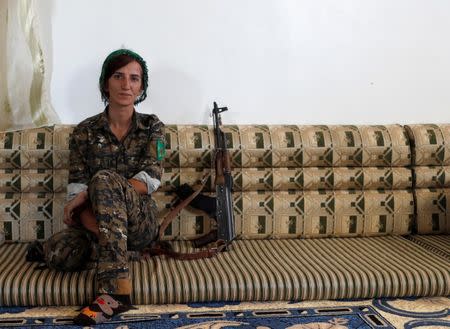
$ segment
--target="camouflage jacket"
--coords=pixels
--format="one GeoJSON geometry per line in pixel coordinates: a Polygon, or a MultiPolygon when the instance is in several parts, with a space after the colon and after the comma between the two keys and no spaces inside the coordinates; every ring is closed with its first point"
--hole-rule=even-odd
{"type": "Polygon", "coordinates": [[[145,177],[160,182],[162,174],[162,162],[165,152],[165,144],[164,125],[156,115],[151,115],[134,112],[130,132],[119,142],[110,129],[107,117],[107,107],[104,112],[84,120],[75,127],[70,139],[70,164],[68,193],[70,199],[71,185],[87,186],[91,178],[100,170],[113,170],[127,179],[136,178],[149,184],[145,177]]]}

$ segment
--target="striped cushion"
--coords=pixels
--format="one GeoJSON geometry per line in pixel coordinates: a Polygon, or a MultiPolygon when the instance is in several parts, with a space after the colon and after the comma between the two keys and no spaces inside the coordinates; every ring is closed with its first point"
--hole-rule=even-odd
{"type": "Polygon", "coordinates": [[[438,254],[450,261],[450,235],[413,235],[408,237],[412,241],[432,251],[436,254],[438,254]]]}
{"type": "Polygon", "coordinates": [[[0,247],[0,306],[43,305],[79,305],[91,302],[94,297],[94,284],[95,270],[70,273],[51,271],[47,269],[43,270],[34,270],[39,264],[26,262],[25,257],[26,251],[28,244],[24,243],[7,243],[0,247]]]}
{"type": "MultiPolygon", "coordinates": [[[[130,267],[133,280],[133,300],[135,304],[153,304],[219,301],[257,301],[302,300],[415,296],[444,296],[450,294],[450,261],[402,237],[386,236],[387,237],[265,240],[243,240],[235,241],[231,250],[213,258],[190,261],[182,261],[160,257],[131,262],[130,267]]],[[[94,294],[94,270],[75,273],[62,273],[46,270],[33,270],[38,264],[25,262],[26,244],[7,244],[0,247],[0,306],[19,305],[78,305],[90,302],[94,294]]],[[[186,242],[174,242],[175,247],[182,251],[190,250],[186,242]]]]}

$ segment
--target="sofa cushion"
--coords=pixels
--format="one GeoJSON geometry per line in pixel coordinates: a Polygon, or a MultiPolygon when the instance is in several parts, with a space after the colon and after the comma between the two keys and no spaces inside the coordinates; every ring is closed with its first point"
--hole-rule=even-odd
{"type": "Polygon", "coordinates": [[[424,234],[429,234],[450,233],[450,188],[438,189],[431,188],[427,189],[415,189],[414,191],[416,202],[416,207],[417,211],[416,218],[416,223],[417,233],[424,234]]]}
{"type": "Polygon", "coordinates": [[[450,124],[418,124],[414,125],[407,125],[405,128],[411,140],[413,180],[413,191],[416,204],[416,216],[415,231],[420,234],[427,234],[450,233],[450,155],[450,124]]]}
{"type": "Polygon", "coordinates": [[[7,241],[32,241],[37,239],[42,240],[46,239],[54,233],[58,232],[63,229],[63,209],[66,197],[65,193],[0,193],[0,212],[1,214],[0,223],[3,229],[7,241]]]}
{"type": "MultiPolygon", "coordinates": [[[[295,167],[286,168],[234,168],[232,172],[233,182],[233,188],[234,192],[255,191],[277,191],[300,190],[306,191],[319,190],[373,190],[412,189],[412,174],[410,169],[405,167],[295,167]]],[[[210,175],[205,187],[204,192],[215,192],[214,179],[214,171],[209,168],[165,168],[161,186],[159,191],[166,192],[172,191],[178,186],[185,183],[191,185],[197,184],[205,175],[210,175]]]]}
{"type": "MultiPolygon", "coordinates": [[[[355,167],[394,166],[399,167],[409,165],[411,161],[409,140],[403,127],[399,125],[355,126],[333,125],[300,126],[294,125],[241,125],[223,127],[231,154],[232,168],[301,167],[337,167],[350,166],[355,167]]],[[[212,168],[214,135],[211,127],[197,125],[193,126],[185,125],[167,126],[166,131],[168,146],[165,166],[172,168],[212,168]]]]}
{"type": "Polygon", "coordinates": [[[433,253],[440,255],[449,261],[450,261],[450,235],[412,235],[407,238],[429,250],[433,251],[433,253]]]}
{"type": "Polygon", "coordinates": [[[415,184],[415,188],[450,188],[450,166],[414,166],[413,169],[414,180],[415,184]]]}
{"type": "MultiPolygon", "coordinates": [[[[366,236],[392,234],[406,234],[412,231],[413,199],[409,191],[412,186],[412,171],[405,166],[410,164],[410,147],[405,130],[400,125],[368,126],[241,125],[224,127],[232,157],[234,189],[234,207],[236,214],[236,231],[239,239],[347,236],[366,236]]],[[[62,228],[64,198],[68,177],[69,137],[74,125],[58,125],[0,134],[0,152],[5,156],[0,159],[0,209],[6,214],[0,220],[8,241],[27,241],[35,239],[45,239],[62,228]]],[[[168,125],[166,129],[167,151],[162,186],[154,197],[160,209],[160,219],[177,200],[171,190],[183,183],[194,184],[206,173],[211,175],[204,192],[214,192],[212,163],[214,136],[211,126],[193,125],[168,125]]],[[[165,232],[165,239],[188,239],[207,233],[214,223],[203,214],[187,208],[165,232]]]]}
{"type": "MultiPolygon", "coordinates": [[[[260,191],[233,193],[234,203],[235,224],[237,239],[296,238],[311,238],[365,236],[385,235],[389,234],[403,235],[411,233],[414,215],[414,204],[412,191],[402,190],[358,190],[348,191],[342,190],[303,191],[299,190],[281,191],[260,191]]],[[[164,240],[180,240],[198,237],[208,232],[214,224],[205,214],[187,206],[165,231],[164,240]]],[[[163,217],[174,200],[172,195],[160,192],[156,192],[154,197],[161,212],[159,218],[163,217]]]]}
{"type": "MultiPolygon", "coordinates": [[[[339,236],[368,236],[392,234],[401,235],[411,233],[414,210],[413,194],[405,190],[329,191],[294,191],[262,191],[233,193],[234,203],[236,235],[238,239],[289,238],[303,238],[339,236]]],[[[31,241],[37,239],[42,240],[63,229],[63,208],[65,201],[65,193],[0,193],[1,225],[8,241],[31,241]]],[[[168,240],[191,239],[209,232],[214,223],[206,214],[187,206],[165,231],[164,239],[168,240]]],[[[175,200],[173,195],[157,191],[153,196],[159,208],[159,219],[162,220],[175,200]]],[[[436,205],[436,210],[443,216],[442,212],[436,205]]],[[[429,194],[422,200],[430,200],[429,194]]]]}
{"type": "Polygon", "coordinates": [[[66,190],[68,182],[68,170],[66,169],[0,169],[0,193],[66,193],[66,190]]]}
{"type": "Polygon", "coordinates": [[[412,166],[450,166],[450,124],[416,124],[414,125],[406,125],[405,128],[410,137],[412,152],[412,166]]]}
{"type": "MultiPolygon", "coordinates": [[[[411,155],[409,140],[403,127],[399,125],[354,126],[334,125],[301,126],[293,125],[240,125],[240,126],[223,126],[232,156],[232,164],[234,168],[333,167],[374,167],[378,166],[389,167],[401,167],[411,164],[411,155]]],[[[52,126],[0,133],[0,149],[3,156],[0,160],[0,169],[68,169],[69,137],[74,125],[56,125],[52,126]]],[[[166,125],[167,152],[165,168],[212,168],[214,136],[211,126],[193,125],[166,125]]]]}
{"type": "MultiPolygon", "coordinates": [[[[224,252],[213,258],[183,261],[162,257],[130,262],[131,275],[133,279],[133,303],[138,304],[153,304],[221,301],[254,301],[303,300],[422,296],[444,296],[450,294],[450,261],[402,237],[394,236],[384,237],[265,240],[243,240],[235,241],[230,251],[224,252]]],[[[25,262],[26,243],[5,244],[0,247],[0,306],[15,306],[81,305],[90,302],[94,296],[94,270],[70,273],[36,269],[37,264],[25,262]]],[[[191,250],[186,242],[178,241],[173,243],[176,249],[182,251],[191,250]]]]}
{"type": "Polygon", "coordinates": [[[69,151],[68,147],[69,137],[73,129],[73,125],[57,125],[45,127],[25,129],[11,132],[0,132],[0,151],[2,155],[0,158],[0,169],[68,169],[69,151]]]}

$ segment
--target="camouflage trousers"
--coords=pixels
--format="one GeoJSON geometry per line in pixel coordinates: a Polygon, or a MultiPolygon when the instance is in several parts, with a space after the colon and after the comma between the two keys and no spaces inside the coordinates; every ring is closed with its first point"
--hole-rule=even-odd
{"type": "Polygon", "coordinates": [[[124,177],[112,171],[102,170],[94,175],[89,184],[89,196],[93,211],[96,217],[99,229],[97,272],[97,289],[99,294],[131,294],[131,284],[128,265],[128,250],[137,251],[145,247],[157,237],[158,227],[156,216],[156,203],[149,195],[140,195],[124,177]]]}

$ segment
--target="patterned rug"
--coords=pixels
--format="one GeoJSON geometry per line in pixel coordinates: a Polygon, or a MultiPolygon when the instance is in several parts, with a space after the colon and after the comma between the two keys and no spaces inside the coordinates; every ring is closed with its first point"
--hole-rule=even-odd
{"type": "MultiPolygon", "coordinates": [[[[219,303],[176,305],[140,305],[137,309],[115,317],[112,322],[94,327],[113,329],[142,328],[193,329],[246,328],[269,329],[287,328],[294,329],[395,328],[450,328],[450,297],[434,297],[427,298],[387,299],[332,301],[302,302],[237,303],[219,303]]],[[[47,308],[37,307],[35,308],[0,308],[0,327],[41,328],[58,327],[69,328],[75,328],[70,319],[77,314],[78,307],[61,307],[47,308]]]]}

